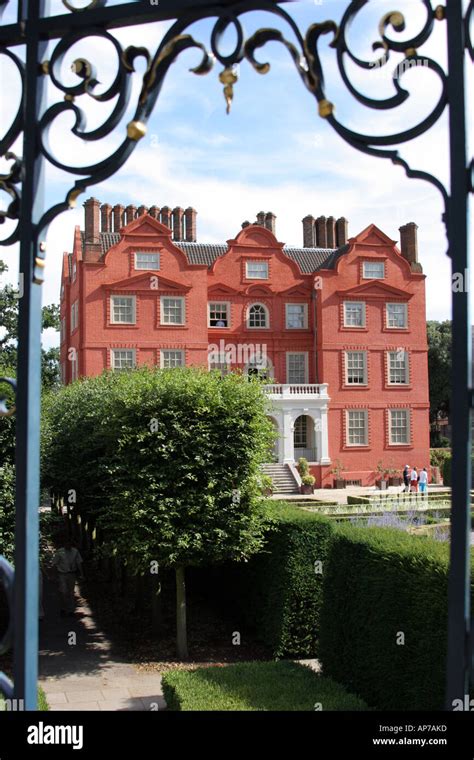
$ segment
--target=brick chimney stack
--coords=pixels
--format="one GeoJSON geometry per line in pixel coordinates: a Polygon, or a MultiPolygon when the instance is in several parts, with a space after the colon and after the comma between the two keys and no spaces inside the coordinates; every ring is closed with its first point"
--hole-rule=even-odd
{"type": "Polygon", "coordinates": [[[327,248],[327,235],[326,216],[321,216],[316,219],[316,246],[322,248],[327,248]]]}
{"type": "Polygon", "coordinates": [[[260,225],[261,226],[265,226],[265,212],[261,211],[262,212],[257,213],[256,220],[256,224],[260,225]]]}
{"type": "Polygon", "coordinates": [[[161,210],[161,220],[162,224],[170,228],[171,228],[171,208],[167,206],[163,206],[161,210]]]}
{"type": "Polygon", "coordinates": [[[196,242],[197,238],[197,213],[195,209],[189,206],[184,212],[185,220],[185,238],[187,242],[196,242]]]}
{"type": "Polygon", "coordinates": [[[327,247],[332,249],[336,248],[336,219],[332,216],[327,218],[326,226],[327,232],[327,247]]]}
{"type": "Polygon", "coordinates": [[[127,225],[131,223],[136,217],[136,214],[137,210],[135,206],[131,204],[126,207],[126,223],[127,225]]]}
{"type": "Polygon", "coordinates": [[[346,218],[342,217],[337,220],[336,225],[336,241],[337,247],[343,246],[347,243],[348,237],[348,222],[346,218]]]}
{"type": "Polygon", "coordinates": [[[413,221],[404,225],[399,228],[400,234],[400,248],[402,256],[411,264],[418,263],[418,254],[417,231],[418,227],[413,221]]]}
{"type": "Polygon", "coordinates": [[[148,210],[148,214],[152,217],[159,221],[160,217],[160,208],[154,205],[148,210]]]}
{"type": "Polygon", "coordinates": [[[302,220],[303,228],[303,246],[306,248],[310,248],[315,247],[316,243],[316,237],[315,220],[312,215],[308,215],[302,220]]]}
{"type": "Polygon", "coordinates": [[[85,216],[85,241],[92,243],[100,243],[100,203],[96,198],[92,197],[84,202],[85,216]]]}
{"type": "Polygon", "coordinates": [[[101,205],[101,232],[112,232],[112,206],[106,203],[101,205]]]}
{"type": "Polygon", "coordinates": [[[124,206],[120,204],[116,204],[113,208],[113,212],[114,232],[119,232],[120,228],[124,226],[124,212],[125,210],[124,206]]]}
{"type": "Polygon", "coordinates": [[[143,205],[142,205],[138,207],[137,214],[139,216],[141,216],[147,213],[148,211],[147,207],[143,205]]]}
{"type": "Polygon", "coordinates": [[[276,235],[276,215],[271,212],[267,212],[265,215],[265,228],[272,232],[273,235],[276,235]]]}
{"type": "Polygon", "coordinates": [[[173,239],[176,241],[182,241],[184,237],[184,210],[180,207],[174,208],[172,213],[173,223],[173,239]]]}

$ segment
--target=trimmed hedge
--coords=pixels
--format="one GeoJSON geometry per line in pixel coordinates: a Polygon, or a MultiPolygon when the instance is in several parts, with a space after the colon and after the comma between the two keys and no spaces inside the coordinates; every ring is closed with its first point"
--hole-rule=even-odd
{"type": "Polygon", "coordinates": [[[357,697],[346,692],[344,688],[330,679],[318,675],[307,667],[288,661],[273,662],[251,662],[232,665],[201,668],[191,671],[169,671],[163,675],[162,681],[164,697],[169,710],[194,711],[312,711],[319,708],[325,711],[337,710],[358,711],[368,709],[363,701],[357,697]]]}
{"type": "Polygon", "coordinates": [[[361,528],[345,525],[336,525],[324,575],[323,600],[321,612],[321,633],[319,648],[324,674],[342,683],[350,690],[356,690],[371,707],[381,710],[443,710],[447,622],[448,545],[387,528],[361,528]]]}
{"type": "MultiPolygon", "coordinates": [[[[445,457],[442,467],[443,484],[446,486],[452,486],[452,456],[449,455],[445,457]]],[[[472,482],[474,485],[474,455],[471,458],[471,476],[472,482]]]]}
{"type": "MultiPolygon", "coordinates": [[[[308,657],[316,654],[319,631],[319,615],[322,599],[322,578],[326,556],[333,529],[331,521],[313,513],[282,503],[271,501],[269,505],[272,523],[264,549],[245,563],[228,563],[206,571],[205,578],[199,577],[202,590],[211,590],[213,601],[225,606],[237,630],[250,629],[257,638],[269,647],[274,657],[308,657]]],[[[194,570],[194,579],[200,574],[194,570]]]]}

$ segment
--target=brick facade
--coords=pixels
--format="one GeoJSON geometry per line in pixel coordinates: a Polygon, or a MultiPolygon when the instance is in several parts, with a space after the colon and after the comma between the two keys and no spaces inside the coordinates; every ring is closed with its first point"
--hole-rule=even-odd
{"type": "MultiPolygon", "coordinates": [[[[424,278],[417,256],[416,225],[411,223],[402,228],[402,250],[373,224],[348,241],[346,219],[304,217],[304,246],[300,249],[285,246],[275,238],[275,215],[261,212],[254,224],[245,223],[237,236],[221,246],[196,243],[196,212],[192,209],[113,207],[90,198],[86,203],[85,234],[76,229],[72,254],[64,254],[61,293],[61,368],[66,384],[79,376],[98,374],[123,362],[155,365],[174,361],[196,366],[208,366],[209,350],[226,353],[232,368],[248,371],[259,350],[265,353],[267,375],[285,386],[293,401],[288,407],[281,406],[281,435],[301,436],[301,454],[306,443],[318,485],[332,484],[334,462],[341,460],[345,478],[373,485],[378,462],[399,471],[406,465],[429,466],[429,412],[424,278]],[[310,421],[306,434],[297,418],[307,414],[310,421]]],[[[281,444],[280,461],[287,461],[297,454],[281,444]]]]}

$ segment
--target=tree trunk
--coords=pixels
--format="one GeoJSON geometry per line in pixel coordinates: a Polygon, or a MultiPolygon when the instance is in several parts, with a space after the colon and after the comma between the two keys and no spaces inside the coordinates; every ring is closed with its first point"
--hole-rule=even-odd
{"type": "Polygon", "coordinates": [[[161,586],[161,582],[158,574],[152,574],[150,577],[151,601],[152,631],[153,635],[160,636],[162,625],[162,607],[161,586]]]}
{"type": "Polygon", "coordinates": [[[177,654],[180,659],[184,659],[188,658],[186,619],[186,602],[185,579],[185,566],[178,566],[176,569],[176,616],[177,642],[177,654]]]}
{"type": "Polygon", "coordinates": [[[135,597],[133,611],[135,613],[140,613],[143,611],[144,605],[145,577],[143,575],[139,574],[135,576],[135,597]]]}

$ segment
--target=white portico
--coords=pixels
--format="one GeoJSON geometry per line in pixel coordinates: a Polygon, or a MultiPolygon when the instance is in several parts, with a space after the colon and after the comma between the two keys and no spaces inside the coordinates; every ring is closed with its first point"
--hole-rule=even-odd
{"type": "Polygon", "coordinates": [[[274,450],[274,461],[286,464],[291,464],[298,461],[299,457],[305,457],[311,464],[330,465],[328,437],[328,405],[330,401],[327,384],[270,384],[263,386],[270,402],[269,415],[276,427],[278,434],[274,450]]]}

